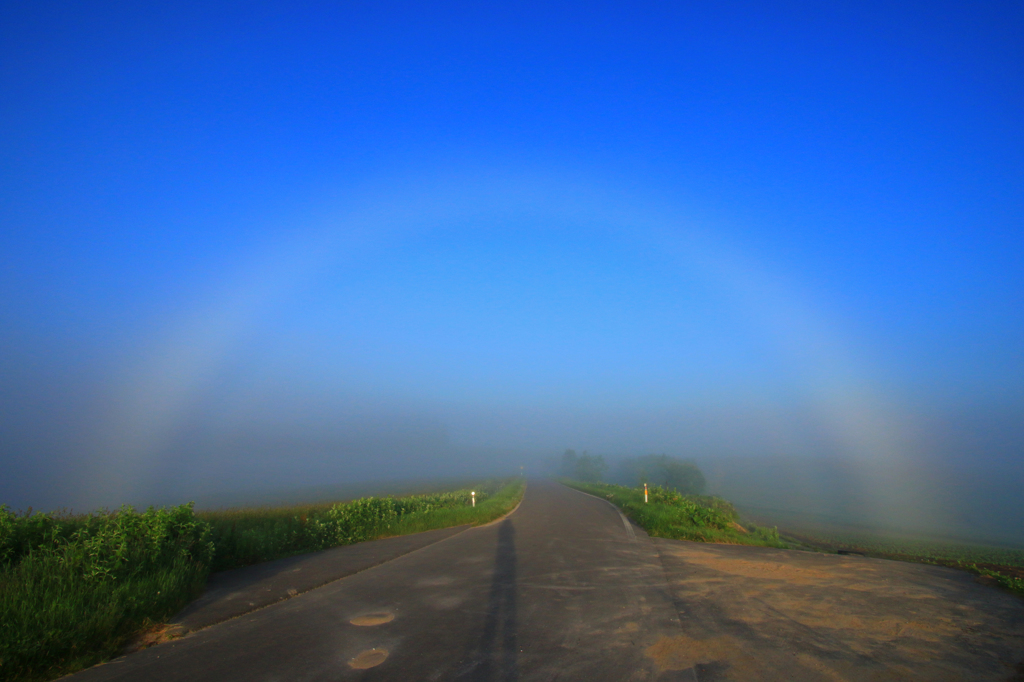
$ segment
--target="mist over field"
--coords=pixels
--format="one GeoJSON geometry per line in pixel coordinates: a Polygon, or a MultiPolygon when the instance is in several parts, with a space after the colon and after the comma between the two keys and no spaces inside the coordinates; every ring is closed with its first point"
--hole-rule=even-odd
{"type": "Polygon", "coordinates": [[[898,531],[1024,545],[1024,142],[1021,10],[1013,5],[777,9],[733,3],[718,9],[619,6],[500,9],[395,6],[142,9],[111,4],[76,8],[34,3],[0,12],[0,406],[0,503],[20,510],[198,502],[210,506],[398,487],[423,479],[551,473],[550,461],[568,447],[616,458],[662,453],[697,461],[714,492],[746,508],[898,531]]]}

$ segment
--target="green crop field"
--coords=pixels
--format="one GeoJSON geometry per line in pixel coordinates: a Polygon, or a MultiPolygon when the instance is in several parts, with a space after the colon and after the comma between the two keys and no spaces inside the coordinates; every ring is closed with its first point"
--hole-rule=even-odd
{"type": "Polygon", "coordinates": [[[480,525],[505,515],[517,505],[526,487],[519,478],[487,481],[475,486],[477,505],[471,506],[469,489],[403,497],[365,498],[345,503],[196,512],[191,504],[139,512],[130,507],[82,515],[15,513],[0,505],[0,680],[7,682],[51,679],[87,667],[117,654],[135,634],[169,618],[202,591],[210,571],[242,566],[290,555],[380,538],[466,524],[480,525]]]}

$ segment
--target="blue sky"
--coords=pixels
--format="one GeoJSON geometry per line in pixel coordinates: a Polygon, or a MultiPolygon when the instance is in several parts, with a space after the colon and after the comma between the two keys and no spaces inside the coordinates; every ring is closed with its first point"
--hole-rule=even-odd
{"type": "Polygon", "coordinates": [[[856,3],[531,4],[263,3],[32,3],[0,5],[0,332],[5,476],[0,495],[16,507],[163,499],[231,485],[241,468],[256,489],[289,468],[308,472],[286,482],[484,469],[573,447],[620,455],[655,451],[707,459],[788,456],[918,463],[936,458],[970,469],[978,460],[1019,476],[1024,376],[1024,9],[1014,3],[856,3]],[[195,455],[215,464],[209,477],[174,475],[172,463],[195,455]],[[245,439],[262,428],[275,433],[261,455],[245,439]],[[935,438],[933,424],[949,424],[958,438],[935,438]]]}

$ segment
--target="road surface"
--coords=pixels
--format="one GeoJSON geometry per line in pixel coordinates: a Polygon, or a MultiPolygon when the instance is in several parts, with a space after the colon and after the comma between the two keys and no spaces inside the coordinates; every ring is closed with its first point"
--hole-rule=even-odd
{"type": "Polygon", "coordinates": [[[1024,600],[975,582],[968,574],[948,569],[856,557],[651,539],[604,501],[547,481],[531,481],[520,509],[502,521],[452,534],[320,587],[71,676],[73,682],[187,680],[191,681],[464,680],[616,680],[997,680],[1024,679],[1024,600]]]}

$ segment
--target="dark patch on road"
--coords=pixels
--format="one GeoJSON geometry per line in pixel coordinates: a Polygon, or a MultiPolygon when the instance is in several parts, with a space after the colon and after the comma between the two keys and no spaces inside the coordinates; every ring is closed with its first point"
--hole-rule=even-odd
{"type": "Polygon", "coordinates": [[[515,527],[507,518],[499,527],[495,564],[482,633],[478,641],[469,652],[470,665],[456,678],[474,682],[490,681],[511,682],[518,680],[518,650],[516,609],[517,595],[515,527]]]}

